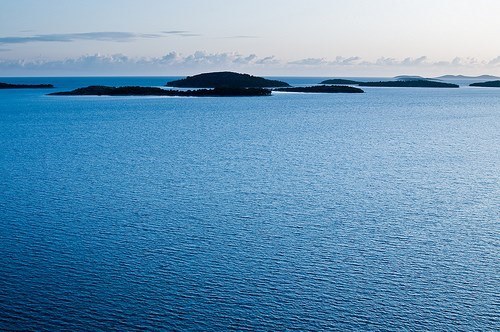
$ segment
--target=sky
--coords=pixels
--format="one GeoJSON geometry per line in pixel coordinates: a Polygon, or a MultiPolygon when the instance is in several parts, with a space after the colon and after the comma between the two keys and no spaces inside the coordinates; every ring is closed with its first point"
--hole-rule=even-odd
{"type": "Polygon", "coordinates": [[[478,75],[483,74],[500,75],[500,19],[500,0],[267,0],[237,1],[231,0],[134,0],[93,0],[79,1],[45,0],[0,0],[0,76],[179,75],[189,75],[206,71],[229,70],[269,76],[308,76],[337,77],[410,75],[435,76],[446,74],[478,75]]]}

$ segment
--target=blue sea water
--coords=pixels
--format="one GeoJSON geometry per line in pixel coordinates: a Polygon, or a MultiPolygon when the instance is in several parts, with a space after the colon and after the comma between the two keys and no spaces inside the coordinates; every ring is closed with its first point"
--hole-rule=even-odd
{"type": "MultiPolygon", "coordinates": [[[[365,88],[366,94],[321,94],[275,93],[269,97],[213,98],[141,97],[46,97],[49,90],[0,90],[0,330],[302,330],[330,330],[476,331],[500,330],[500,89],[462,87],[458,89],[365,88]]],[[[124,78],[5,78],[0,82],[55,83],[57,92],[91,84],[160,86],[170,79],[163,77],[124,78]]],[[[287,78],[295,85],[315,83],[313,78],[287,78]]]]}

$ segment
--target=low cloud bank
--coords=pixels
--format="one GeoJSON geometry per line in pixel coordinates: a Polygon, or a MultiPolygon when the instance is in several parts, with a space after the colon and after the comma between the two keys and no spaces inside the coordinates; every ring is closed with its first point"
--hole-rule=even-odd
{"type": "MultiPolygon", "coordinates": [[[[43,59],[0,59],[0,76],[73,75],[185,75],[208,71],[225,70],[243,71],[258,74],[277,75],[344,76],[378,76],[401,74],[418,74],[431,73],[435,74],[450,73],[479,74],[487,73],[494,74],[500,73],[500,56],[489,60],[481,60],[474,58],[455,58],[448,61],[434,61],[425,56],[414,58],[397,59],[384,56],[374,60],[365,60],[357,56],[344,57],[340,56],[329,58],[310,58],[290,60],[280,59],[271,55],[261,57],[255,54],[244,55],[237,53],[213,53],[198,51],[191,54],[182,54],[175,52],[171,52],[159,57],[131,57],[121,54],[107,55],[97,54],[59,60],[43,59]]],[[[179,30],[171,33],[185,33],[179,30]]]]}

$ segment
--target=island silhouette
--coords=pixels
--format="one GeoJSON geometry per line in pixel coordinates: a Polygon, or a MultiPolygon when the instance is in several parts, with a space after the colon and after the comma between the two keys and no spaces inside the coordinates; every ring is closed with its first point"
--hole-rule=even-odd
{"type": "Polygon", "coordinates": [[[320,85],[318,86],[299,87],[277,88],[273,89],[273,91],[286,92],[291,92],[312,93],[365,93],[362,89],[357,88],[348,86],[336,85],[320,85]]]}
{"type": "Polygon", "coordinates": [[[227,71],[217,72],[204,73],[169,82],[166,85],[170,87],[187,88],[204,88],[227,87],[250,88],[263,88],[286,87],[291,87],[288,83],[282,81],[265,79],[265,78],[254,76],[247,74],[238,73],[227,71]]]}
{"type": "MultiPolygon", "coordinates": [[[[246,74],[225,71],[221,72],[204,73],[166,83],[170,87],[174,86],[184,88],[190,87],[194,89],[185,89],[177,90],[157,87],[129,86],[114,87],[110,86],[89,86],[69,91],[56,92],[48,94],[55,96],[169,96],[192,97],[224,97],[247,96],[269,96],[274,92],[325,93],[365,93],[362,89],[352,86],[369,87],[406,87],[429,88],[459,88],[457,84],[441,82],[436,79],[425,79],[419,76],[398,76],[393,80],[389,81],[367,82],[339,78],[325,80],[314,86],[293,87],[284,81],[272,80],[246,74]]],[[[0,83],[0,89],[33,88],[53,88],[52,84],[43,84],[33,85],[0,83]]],[[[500,87],[500,80],[469,84],[474,87],[500,87]]],[[[484,75],[480,77],[495,77],[484,75]]]]}
{"type": "Polygon", "coordinates": [[[0,89],[44,89],[53,88],[55,87],[51,84],[14,84],[4,83],[0,82],[0,89]]]}
{"type": "Polygon", "coordinates": [[[496,88],[500,87],[500,80],[497,80],[493,81],[479,82],[470,84],[469,86],[474,87],[496,87],[496,88]]]}
{"type": "Polygon", "coordinates": [[[260,77],[226,71],[201,74],[174,81],[167,83],[168,86],[189,87],[195,88],[192,90],[177,90],[154,87],[128,86],[117,87],[105,86],[91,86],[80,88],[70,91],[57,92],[48,94],[54,96],[161,96],[202,97],[219,97],[250,96],[267,96],[272,94],[272,91],[289,92],[318,93],[363,93],[364,91],[358,88],[337,85],[327,86],[291,87],[288,83],[275,80],[270,80],[260,77]]]}
{"type": "Polygon", "coordinates": [[[49,95],[56,96],[111,96],[170,96],[193,97],[217,97],[250,96],[266,96],[271,95],[271,90],[260,88],[219,87],[212,89],[182,90],[176,90],[164,89],[156,87],[126,86],[121,87],[99,86],[87,86],[89,87],[79,88],[71,91],[50,93],[49,95]]]}
{"type": "Polygon", "coordinates": [[[398,75],[400,76],[395,76],[394,79],[399,80],[407,81],[410,80],[440,80],[437,78],[429,78],[416,75],[398,75]]]}
{"type": "Polygon", "coordinates": [[[368,82],[360,82],[359,86],[366,87],[408,87],[431,88],[459,88],[459,85],[455,84],[426,80],[399,80],[395,81],[390,81],[368,82]]]}
{"type": "Polygon", "coordinates": [[[330,79],[320,82],[320,84],[329,85],[359,85],[360,82],[358,81],[346,79],[330,79]]]}
{"type": "Polygon", "coordinates": [[[320,84],[336,84],[357,85],[363,87],[408,87],[431,88],[458,88],[459,86],[455,84],[449,83],[440,82],[432,80],[413,78],[409,79],[399,79],[395,81],[389,81],[367,82],[358,81],[341,79],[331,79],[320,82],[320,84]]]}
{"type": "Polygon", "coordinates": [[[490,75],[470,76],[460,75],[446,75],[442,76],[436,78],[438,79],[449,80],[456,80],[454,79],[462,80],[466,79],[467,80],[475,79],[476,80],[499,80],[500,78],[496,76],[490,75]]]}

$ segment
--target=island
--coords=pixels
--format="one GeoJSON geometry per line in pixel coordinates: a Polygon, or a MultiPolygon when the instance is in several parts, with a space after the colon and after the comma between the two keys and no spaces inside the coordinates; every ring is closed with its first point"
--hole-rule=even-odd
{"type": "Polygon", "coordinates": [[[320,82],[320,84],[333,85],[357,85],[362,82],[352,80],[344,79],[330,79],[320,82]]]}
{"type": "Polygon", "coordinates": [[[53,88],[55,87],[51,84],[14,84],[4,83],[0,82],[0,89],[46,89],[53,88]]]}
{"type": "Polygon", "coordinates": [[[319,86],[299,87],[277,88],[273,89],[273,91],[286,92],[291,92],[312,93],[365,93],[362,89],[357,88],[348,86],[334,85],[321,85],[319,86]]]}
{"type": "Polygon", "coordinates": [[[223,72],[218,72],[204,73],[192,76],[189,76],[184,79],[168,82],[166,85],[170,87],[187,88],[212,88],[221,87],[244,88],[262,88],[285,87],[290,87],[288,83],[276,80],[271,80],[246,74],[225,71],[223,72]]]}
{"type": "Polygon", "coordinates": [[[399,80],[397,81],[390,81],[368,82],[361,82],[358,86],[369,87],[408,87],[429,88],[459,88],[459,85],[448,83],[440,82],[425,80],[399,80]]]}
{"type": "Polygon", "coordinates": [[[500,80],[494,80],[496,81],[479,82],[470,84],[469,86],[474,87],[493,87],[500,88],[500,80]]]}
{"type": "Polygon", "coordinates": [[[473,80],[471,79],[478,80],[496,80],[500,79],[500,77],[489,75],[472,76],[458,75],[446,75],[438,77],[437,76],[438,79],[449,80],[456,80],[454,79],[463,80],[473,80]]]}
{"type": "Polygon", "coordinates": [[[436,78],[428,78],[416,75],[400,75],[395,77],[394,78],[394,79],[399,80],[407,81],[414,80],[440,80],[436,78]]]}
{"type": "Polygon", "coordinates": [[[455,84],[440,82],[434,80],[420,79],[416,77],[407,77],[404,79],[398,76],[396,81],[389,81],[367,82],[356,81],[352,80],[340,79],[331,79],[323,81],[319,84],[335,84],[356,85],[366,87],[403,87],[444,88],[458,88],[459,86],[455,84]]]}
{"type": "Polygon", "coordinates": [[[271,95],[271,90],[259,88],[245,88],[223,87],[219,87],[212,89],[186,90],[178,90],[164,89],[156,87],[125,86],[121,87],[98,86],[87,86],[89,87],[80,88],[70,91],[49,93],[52,96],[169,96],[192,97],[223,97],[246,96],[267,96],[271,95]]]}

